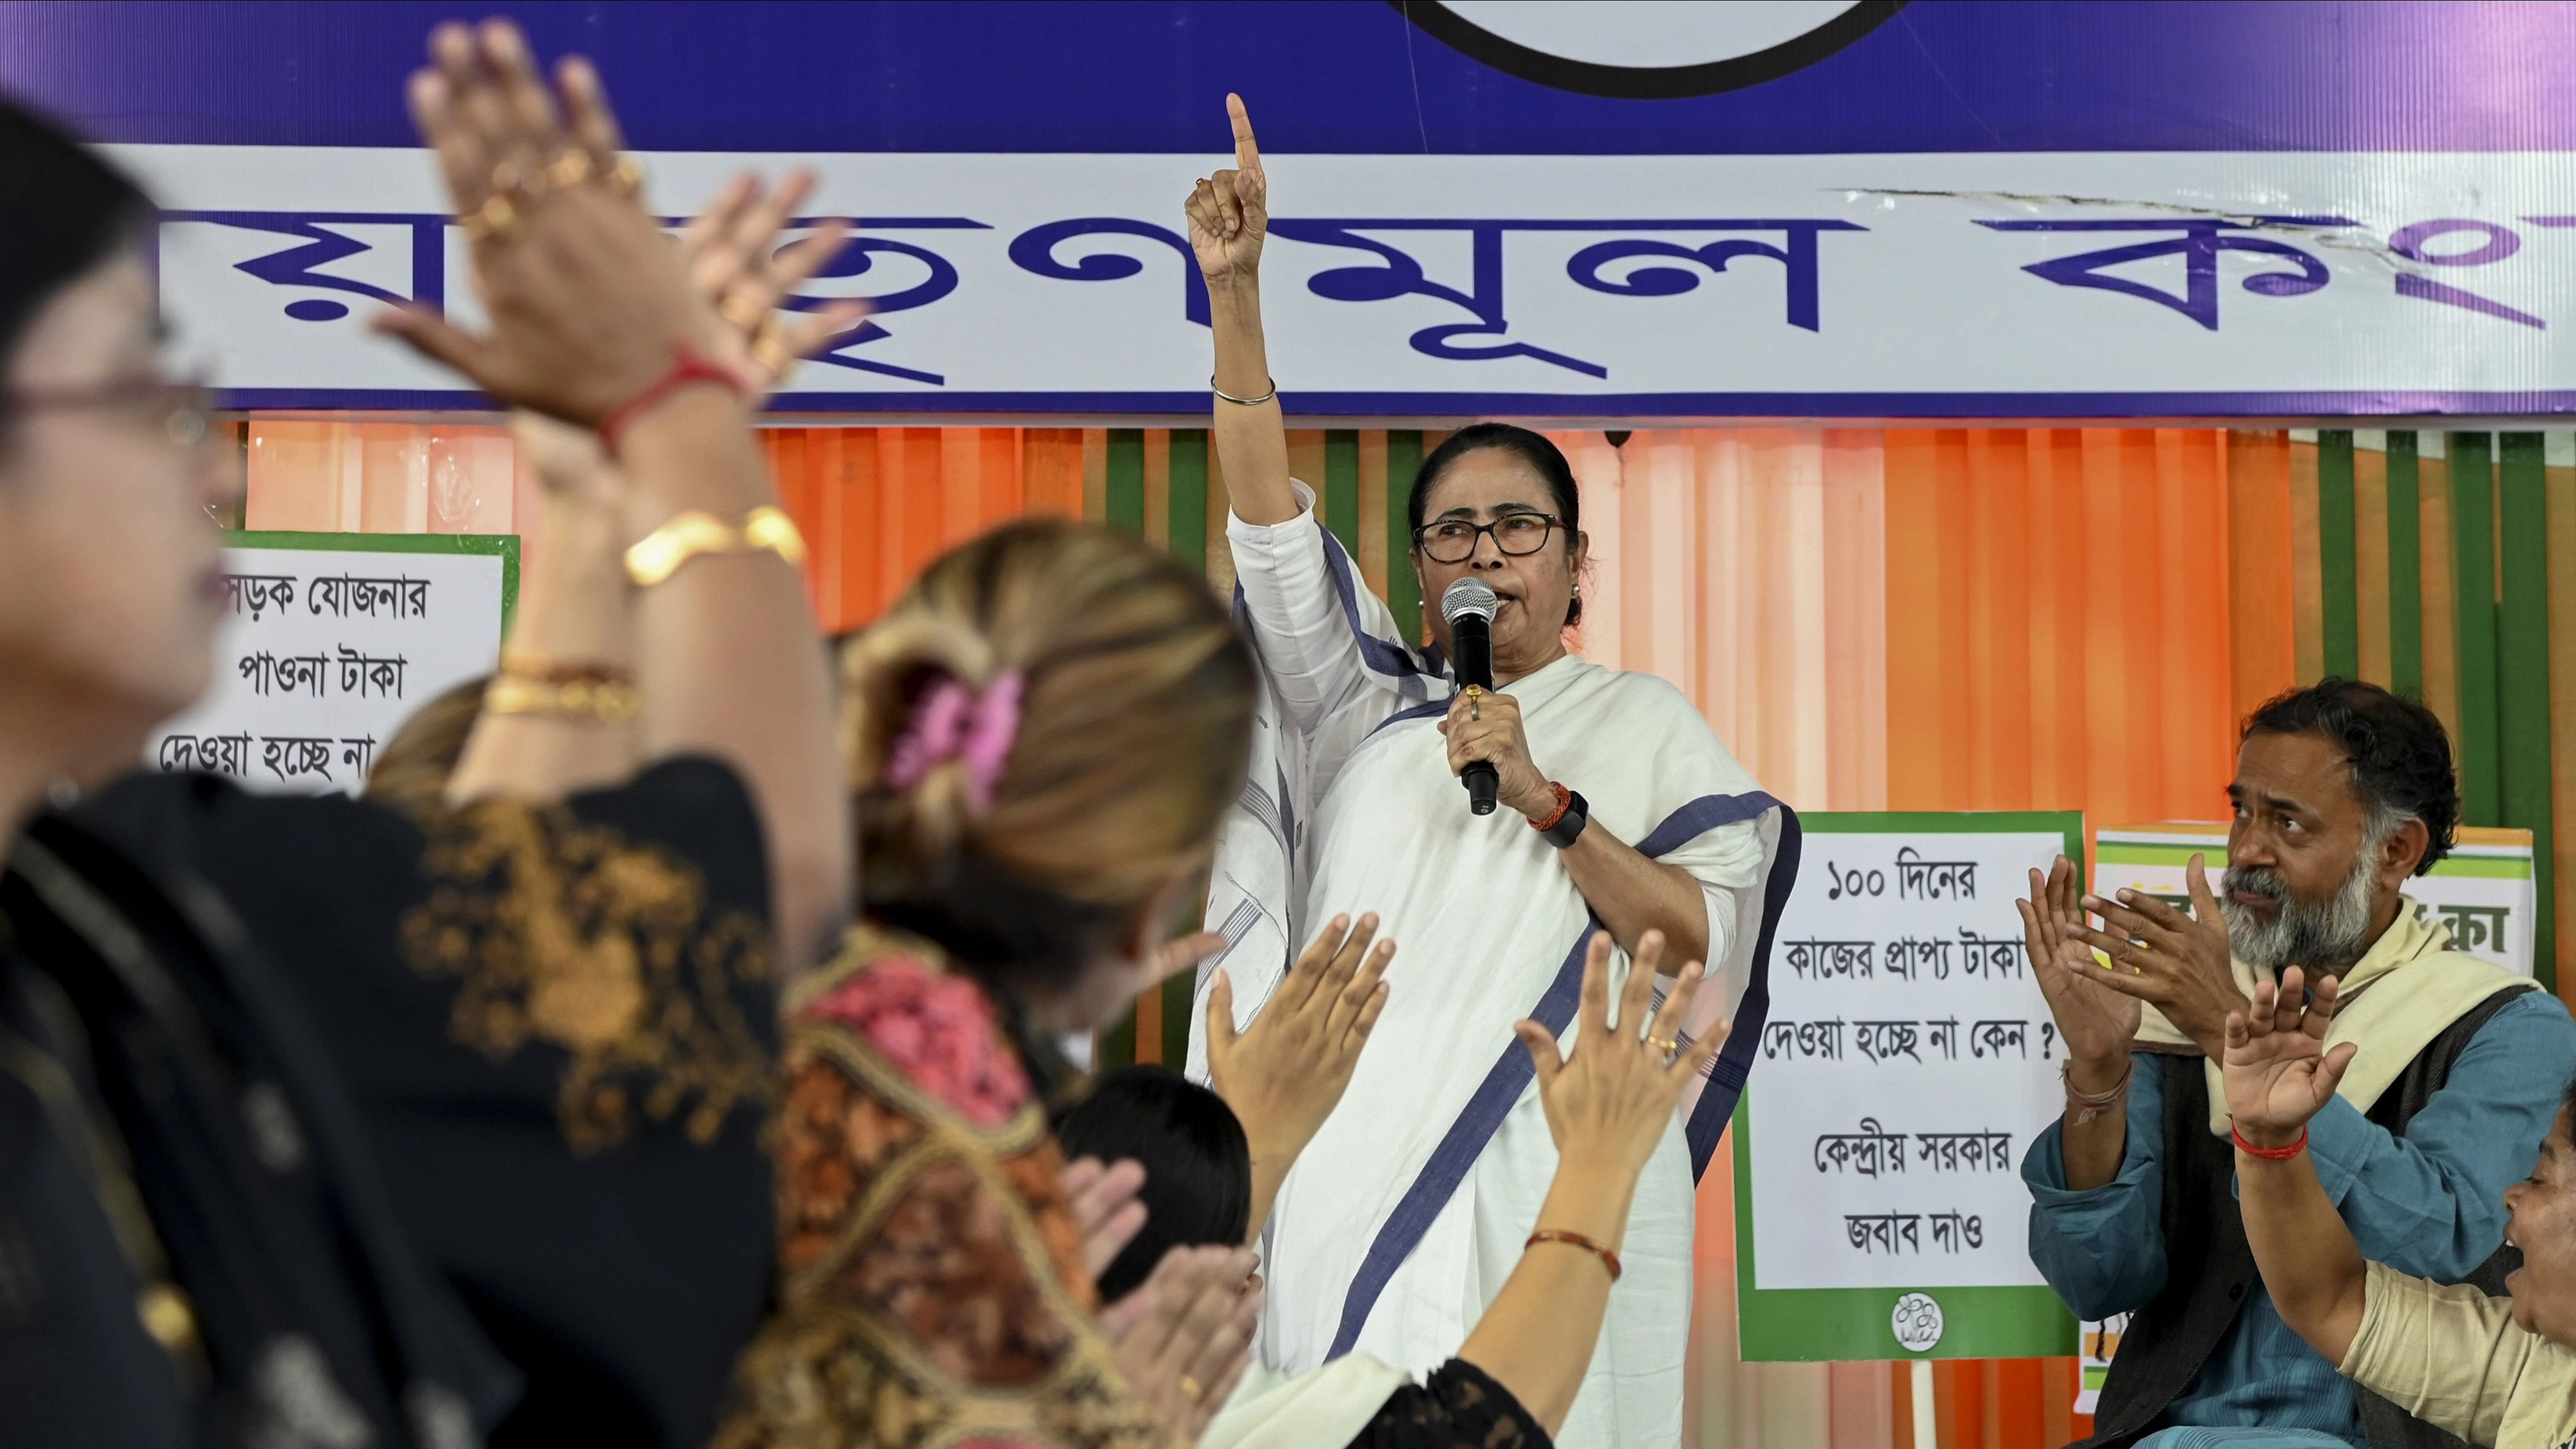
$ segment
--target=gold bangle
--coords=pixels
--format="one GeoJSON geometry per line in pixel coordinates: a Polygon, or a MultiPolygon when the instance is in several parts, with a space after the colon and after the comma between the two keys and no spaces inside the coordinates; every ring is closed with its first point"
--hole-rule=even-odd
{"type": "Polygon", "coordinates": [[[685,563],[701,554],[770,551],[792,566],[803,566],[807,547],[791,517],[773,505],[752,509],[739,527],[729,525],[702,511],[686,511],[668,520],[626,551],[625,568],[635,586],[648,589],[665,581],[685,563]]]}
{"type": "Polygon", "coordinates": [[[561,660],[516,648],[503,648],[499,663],[498,674],[547,683],[594,682],[632,685],[636,680],[632,669],[622,664],[593,661],[561,660]]]}
{"type": "Polygon", "coordinates": [[[565,720],[615,725],[633,720],[640,711],[640,692],[633,684],[602,680],[551,681],[504,673],[493,678],[486,688],[483,704],[485,712],[506,715],[541,715],[565,720]]]}

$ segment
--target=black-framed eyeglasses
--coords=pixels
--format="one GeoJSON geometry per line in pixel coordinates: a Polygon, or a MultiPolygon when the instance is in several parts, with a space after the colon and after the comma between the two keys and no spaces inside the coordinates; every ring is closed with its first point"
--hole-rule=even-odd
{"type": "Polygon", "coordinates": [[[1414,531],[1414,546],[1435,562],[1451,564],[1466,562],[1473,556],[1480,535],[1490,536],[1503,556],[1524,556],[1544,550],[1560,520],[1549,514],[1516,511],[1483,525],[1464,519],[1445,519],[1426,524],[1414,531]]]}
{"type": "Polygon", "coordinates": [[[212,430],[212,392],[202,382],[138,375],[82,387],[14,389],[0,399],[0,410],[44,411],[70,409],[108,409],[148,423],[156,423],[174,445],[191,449],[204,443],[212,430]]]}

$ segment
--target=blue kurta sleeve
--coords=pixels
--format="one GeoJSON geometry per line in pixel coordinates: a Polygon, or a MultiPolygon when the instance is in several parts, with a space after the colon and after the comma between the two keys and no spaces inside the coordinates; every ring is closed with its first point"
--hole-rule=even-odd
{"type": "Polygon", "coordinates": [[[2364,1256],[2408,1274],[2447,1280],[2464,1277],[2499,1247],[2505,1216],[2501,1195],[2508,1186],[2528,1175],[2576,1070],[2576,1024],[2556,997],[2531,990],[2495,1012],[2456,1060],[2446,1084],[2409,1123],[2405,1137],[2395,1137],[2338,1097],[2310,1122],[2310,1149],[2322,1185],[2340,1210],[2364,1256]]]}
{"type": "Polygon", "coordinates": [[[2060,1123],[2052,1123],[2035,1139],[2022,1164],[2022,1175],[2033,1196],[2029,1235],[2033,1263],[2072,1311],[2092,1320],[2141,1308],[2165,1285],[2166,1261],[2160,1221],[2163,1189],[2162,1136],[2162,1056],[2136,1052],[2127,1104],[2127,1140],[2121,1168],[2111,1183],[2080,1191],[2067,1188],[2060,1123]]]}

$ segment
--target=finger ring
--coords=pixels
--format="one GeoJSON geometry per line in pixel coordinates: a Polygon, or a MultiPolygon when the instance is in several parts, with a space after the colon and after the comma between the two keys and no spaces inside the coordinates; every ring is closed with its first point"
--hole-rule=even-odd
{"type": "Polygon", "coordinates": [[[1644,1039],[1646,1045],[1663,1051],[1669,1054],[1677,1054],[1680,1049],[1680,1042],[1676,1039],[1671,1039],[1648,1037],[1644,1039]]]}
{"type": "Polygon", "coordinates": [[[770,317],[762,323],[751,350],[755,363],[773,379],[782,377],[793,368],[797,359],[783,339],[783,327],[775,317],[770,317]]]}
{"type": "MultiPolygon", "coordinates": [[[[523,206],[534,201],[541,188],[530,185],[529,173],[516,159],[502,161],[495,165],[491,174],[491,184],[495,194],[513,199],[523,206]]],[[[537,175],[540,181],[545,180],[545,173],[541,172],[537,175]]]]}
{"type": "Polygon", "coordinates": [[[518,220],[518,209],[507,195],[496,192],[474,211],[463,215],[459,220],[469,239],[476,242],[505,239],[515,230],[518,220]]]}
{"type": "Polygon", "coordinates": [[[578,185],[590,179],[594,172],[594,162],[590,153],[582,147],[574,146],[566,149],[547,165],[543,174],[550,187],[566,188],[578,185]]]}
{"type": "Polygon", "coordinates": [[[1470,720],[1480,722],[1481,718],[1480,701],[1470,698],[1470,720]]]}
{"type": "Polygon", "coordinates": [[[720,308],[721,316],[739,331],[752,332],[762,329],[763,323],[773,321],[771,309],[756,302],[746,295],[737,294],[727,298],[720,308]]]}
{"type": "Polygon", "coordinates": [[[1204,1388],[1195,1377],[1187,1373],[1182,1373],[1177,1384],[1185,1397],[1193,1404],[1201,1402],[1204,1396],[1204,1388]]]}
{"type": "Polygon", "coordinates": [[[620,154],[611,168],[606,178],[608,185],[621,196],[632,197],[640,192],[644,179],[644,174],[640,165],[629,156],[620,154]]]}

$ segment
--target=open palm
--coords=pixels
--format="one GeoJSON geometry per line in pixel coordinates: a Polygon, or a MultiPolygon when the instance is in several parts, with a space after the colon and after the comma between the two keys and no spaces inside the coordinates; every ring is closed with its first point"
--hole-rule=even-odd
{"type": "Polygon", "coordinates": [[[2278,985],[2259,983],[2251,1012],[2231,1014],[2227,1022],[2223,1073],[2229,1110],[2239,1132],[2260,1145],[2274,1145],[2265,1139],[2291,1139],[2332,1097],[2358,1046],[2348,1042],[2327,1050],[2325,1040],[2336,1004],[2338,983],[2332,976],[2318,979],[2312,999],[2305,990],[2301,968],[2290,967],[2278,985]]]}
{"type": "Polygon", "coordinates": [[[2016,902],[2025,926],[2025,945],[2034,973],[2072,1059],[2097,1062],[2125,1058],[2132,1048],[2141,1020],[2142,1002],[2087,978],[2072,963],[2090,960],[2090,950],[2076,935],[2084,920],[2072,864],[2061,855],[2045,877],[2035,869],[2030,872],[2031,897],[2016,902]]]}

